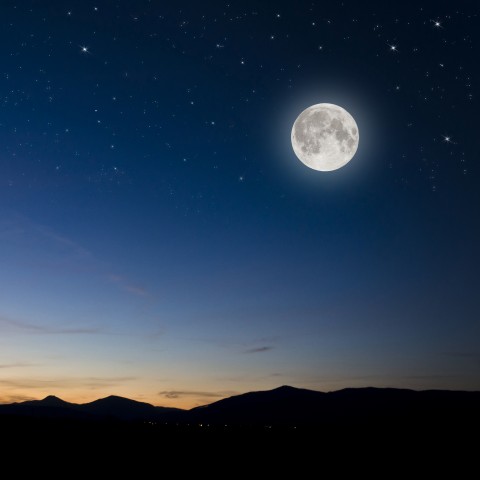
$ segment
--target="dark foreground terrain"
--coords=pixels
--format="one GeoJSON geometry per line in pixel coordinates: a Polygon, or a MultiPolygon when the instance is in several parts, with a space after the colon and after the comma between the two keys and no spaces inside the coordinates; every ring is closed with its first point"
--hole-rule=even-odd
{"type": "Polygon", "coordinates": [[[418,391],[390,389],[348,389],[330,393],[324,393],[287,387],[281,387],[271,391],[247,393],[187,411],[163,408],[114,396],[81,405],[68,403],[54,397],[33,401],[0,406],[0,425],[2,460],[4,464],[46,472],[60,472],[57,462],[69,462],[75,470],[94,464],[123,473],[126,465],[134,466],[137,478],[141,467],[173,470],[180,474],[194,470],[200,465],[199,471],[225,474],[224,465],[228,464],[233,471],[253,465],[262,465],[263,471],[271,474],[271,467],[283,475],[288,465],[296,478],[327,466],[338,471],[370,472],[389,462],[395,470],[410,475],[407,466],[423,464],[443,471],[443,465],[453,464],[456,472],[475,461],[479,447],[478,434],[480,426],[480,392],[418,391]]]}
{"type": "Polygon", "coordinates": [[[277,429],[285,430],[335,427],[356,425],[409,424],[478,425],[480,418],[480,392],[448,391],[431,390],[427,391],[370,388],[348,389],[326,393],[284,386],[270,391],[252,392],[227,398],[208,405],[187,410],[159,407],[121,397],[111,396],[84,404],[68,403],[54,396],[48,396],[42,400],[0,405],[0,420],[3,424],[17,421],[21,423],[38,421],[56,423],[68,422],[94,424],[105,423],[143,424],[152,427],[206,428],[235,429],[277,429]]]}
{"type": "Polygon", "coordinates": [[[254,432],[258,435],[298,435],[304,432],[323,431],[400,429],[422,431],[467,430],[480,427],[480,392],[444,391],[420,391],[370,388],[348,389],[326,393],[284,386],[270,391],[252,392],[224,399],[205,406],[187,410],[160,407],[120,397],[111,396],[85,404],[69,403],[51,395],[42,400],[0,405],[0,424],[3,429],[30,430],[52,431],[56,429],[68,431],[75,430],[135,431],[150,435],[162,434],[175,435],[209,435],[250,434],[254,432]]]}

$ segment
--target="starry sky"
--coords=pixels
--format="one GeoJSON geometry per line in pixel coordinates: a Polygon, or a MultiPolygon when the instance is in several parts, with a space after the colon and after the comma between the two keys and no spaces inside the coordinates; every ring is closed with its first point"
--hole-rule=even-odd
{"type": "Polygon", "coordinates": [[[480,252],[480,201],[477,128],[479,7],[477,1],[368,2],[278,1],[59,1],[5,0],[0,3],[0,358],[0,402],[15,401],[54,394],[70,401],[85,402],[113,393],[165,406],[193,407],[234,393],[271,388],[284,384],[327,391],[346,387],[383,386],[419,388],[480,389],[480,252]],[[359,126],[360,146],[353,160],[339,171],[323,173],[306,168],[294,155],[290,140],[291,125],[302,110],[316,103],[334,103],[348,110],[359,126]]]}

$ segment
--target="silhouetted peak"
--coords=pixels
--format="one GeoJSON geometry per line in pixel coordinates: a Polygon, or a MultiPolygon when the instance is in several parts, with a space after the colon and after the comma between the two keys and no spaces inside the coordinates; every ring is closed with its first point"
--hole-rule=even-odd
{"type": "Polygon", "coordinates": [[[48,395],[48,396],[40,400],[34,400],[30,401],[22,402],[23,405],[34,405],[50,407],[64,407],[71,406],[72,404],[61,399],[53,395],[48,395]]]}
{"type": "Polygon", "coordinates": [[[271,390],[273,392],[291,392],[300,391],[301,389],[287,385],[282,385],[284,386],[281,386],[271,390]]]}
{"type": "Polygon", "coordinates": [[[48,403],[56,403],[54,404],[63,403],[68,403],[66,402],[58,397],[57,397],[53,395],[48,395],[48,396],[41,400],[41,402],[48,403]]]}
{"type": "Polygon", "coordinates": [[[49,395],[42,399],[42,401],[64,401],[58,397],[54,395],[49,395]]]}
{"type": "Polygon", "coordinates": [[[312,394],[322,395],[322,392],[314,391],[301,388],[293,387],[288,385],[284,385],[274,389],[265,391],[258,392],[256,393],[262,394],[267,396],[280,397],[289,397],[287,398],[296,397],[302,397],[307,394],[314,393],[312,394]]]}
{"type": "Polygon", "coordinates": [[[114,405],[123,406],[130,405],[145,406],[152,407],[152,405],[144,402],[141,402],[127,398],[115,395],[111,395],[97,400],[84,405],[98,405],[102,404],[107,405],[114,405]]]}
{"type": "Polygon", "coordinates": [[[119,401],[117,402],[131,401],[135,401],[127,398],[115,395],[109,395],[109,396],[96,400],[99,401],[110,401],[114,402],[119,401]]]}
{"type": "Polygon", "coordinates": [[[287,427],[323,425],[365,425],[374,422],[416,422],[418,418],[436,425],[439,418],[446,419],[453,424],[459,424],[459,414],[463,423],[480,422],[478,407],[480,400],[480,392],[442,391],[418,391],[387,388],[351,388],[325,393],[284,385],[271,390],[251,392],[223,399],[206,406],[193,408],[189,412],[165,408],[113,395],[85,404],[80,405],[66,402],[55,396],[51,395],[43,399],[5,405],[0,405],[0,421],[3,415],[19,416],[24,415],[41,418],[96,420],[108,419],[174,424],[223,425],[268,426],[275,425],[287,427]]]}

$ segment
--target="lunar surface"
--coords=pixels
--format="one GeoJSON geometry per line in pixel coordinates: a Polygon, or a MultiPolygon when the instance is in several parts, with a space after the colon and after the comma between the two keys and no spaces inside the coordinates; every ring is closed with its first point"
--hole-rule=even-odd
{"type": "Polygon", "coordinates": [[[353,157],[357,151],[359,140],[359,134],[358,127],[353,117],[343,108],[333,104],[324,103],[311,106],[303,111],[297,118],[292,128],[291,137],[293,149],[296,155],[306,166],[319,171],[330,171],[338,169],[346,165],[353,157]]]}

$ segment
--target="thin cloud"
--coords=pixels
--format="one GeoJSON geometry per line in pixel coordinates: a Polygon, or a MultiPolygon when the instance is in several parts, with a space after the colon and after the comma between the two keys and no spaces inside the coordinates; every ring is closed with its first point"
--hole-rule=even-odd
{"type": "Polygon", "coordinates": [[[149,297],[150,293],[147,289],[124,277],[108,272],[111,268],[89,250],[73,239],[45,225],[37,223],[27,217],[17,214],[12,214],[0,219],[0,239],[4,239],[17,248],[23,248],[28,252],[35,248],[41,248],[44,253],[40,265],[37,259],[26,255],[30,262],[35,262],[34,265],[49,269],[54,268],[63,270],[88,271],[98,277],[117,285],[119,289],[140,297],[149,297]]]}
{"type": "Polygon", "coordinates": [[[31,363],[27,363],[17,362],[19,363],[4,364],[0,364],[0,369],[23,368],[26,367],[37,366],[37,364],[31,363]]]}
{"type": "Polygon", "coordinates": [[[56,249],[56,251],[69,254],[72,258],[84,260],[93,257],[92,253],[81,245],[70,238],[57,232],[48,226],[37,223],[24,216],[17,214],[3,220],[0,224],[0,238],[9,239],[27,246],[40,240],[44,240],[43,245],[48,245],[56,249]]]}
{"type": "Polygon", "coordinates": [[[253,351],[259,348],[266,348],[273,349],[275,344],[276,344],[280,341],[282,337],[277,335],[278,336],[269,336],[240,340],[236,339],[233,337],[219,337],[201,338],[196,340],[216,345],[223,348],[234,349],[243,349],[244,352],[249,353],[256,353],[253,351]],[[252,350],[252,352],[248,351],[252,350]]]}
{"type": "Polygon", "coordinates": [[[128,292],[134,295],[142,297],[146,297],[150,296],[150,292],[145,288],[130,282],[124,277],[120,275],[115,274],[111,274],[107,275],[107,279],[112,283],[116,285],[123,290],[128,292]]]}
{"type": "Polygon", "coordinates": [[[0,379],[0,385],[5,388],[19,389],[25,389],[29,390],[49,388],[49,389],[56,388],[64,388],[69,384],[64,380],[51,380],[33,379],[27,378],[25,379],[0,379]]]}
{"type": "Polygon", "coordinates": [[[137,380],[137,377],[125,377],[100,377],[60,378],[48,379],[34,378],[12,379],[0,379],[0,386],[11,389],[23,389],[27,390],[46,389],[52,390],[57,388],[62,389],[82,388],[95,389],[110,388],[122,385],[125,383],[137,380]]]}
{"type": "Polygon", "coordinates": [[[103,333],[101,329],[96,327],[60,327],[34,324],[20,320],[3,317],[0,317],[0,328],[5,331],[30,334],[71,335],[79,335],[98,334],[103,333]]]}
{"type": "Polygon", "coordinates": [[[0,404],[8,404],[21,402],[33,400],[35,399],[34,397],[23,395],[15,394],[13,395],[6,395],[1,397],[0,400],[0,404]]]}
{"type": "Polygon", "coordinates": [[[238,392],[225,391],[227,392],[218,392],[196,391],[183,390],[185,391],[170,390],[172,391],[165,391],[159,392],[159,395],[163,396],[170,399],[177,399],[183,397],[191,397],[216,398],[222,398],[227,396],[236,394],[238,392]]]}
{"type": "Polygon", "coordinates": [[[127,376],[123,377],[112,377],[88,378],[84,380],[84,387],[92,390],[97,389],[109,388],[117,386],[127,382],[129,382],[137,380],[137,377],[131,376],[127,376]]]}
{"type": "Polygon", "coordinates": [[[155,330],[147,334],[146,337],[149,340],[155,340],[161,338],[165,336],[167,332],[167,329],[164,327],[160,327],[155,330]]]}
{"type": "Polygon", "coordinates": [[[261,347],[256,347],[247,349],[242,352],[246,354],[260,353],[270,351],[274,349],[274,347],[272,346],[259,346],[261,347]]]}
{"type": "Polygon", "coordinates": [[[92,253],[73,240],[56,232],[50,228],[42,225],[35,225],[33,224],[36,228],[38,232],[46,238],[60,246],[71,251],[75,256],[83,258],[92,258],[92,253]]]}
{"type": "Polygon", "coordinates": [[[124,290],[138,296],[146,297],[149,296],[149,292],[146,289],[139,286],[133,285],[128,285],[128,284],[123,286],[124,290]]]}

